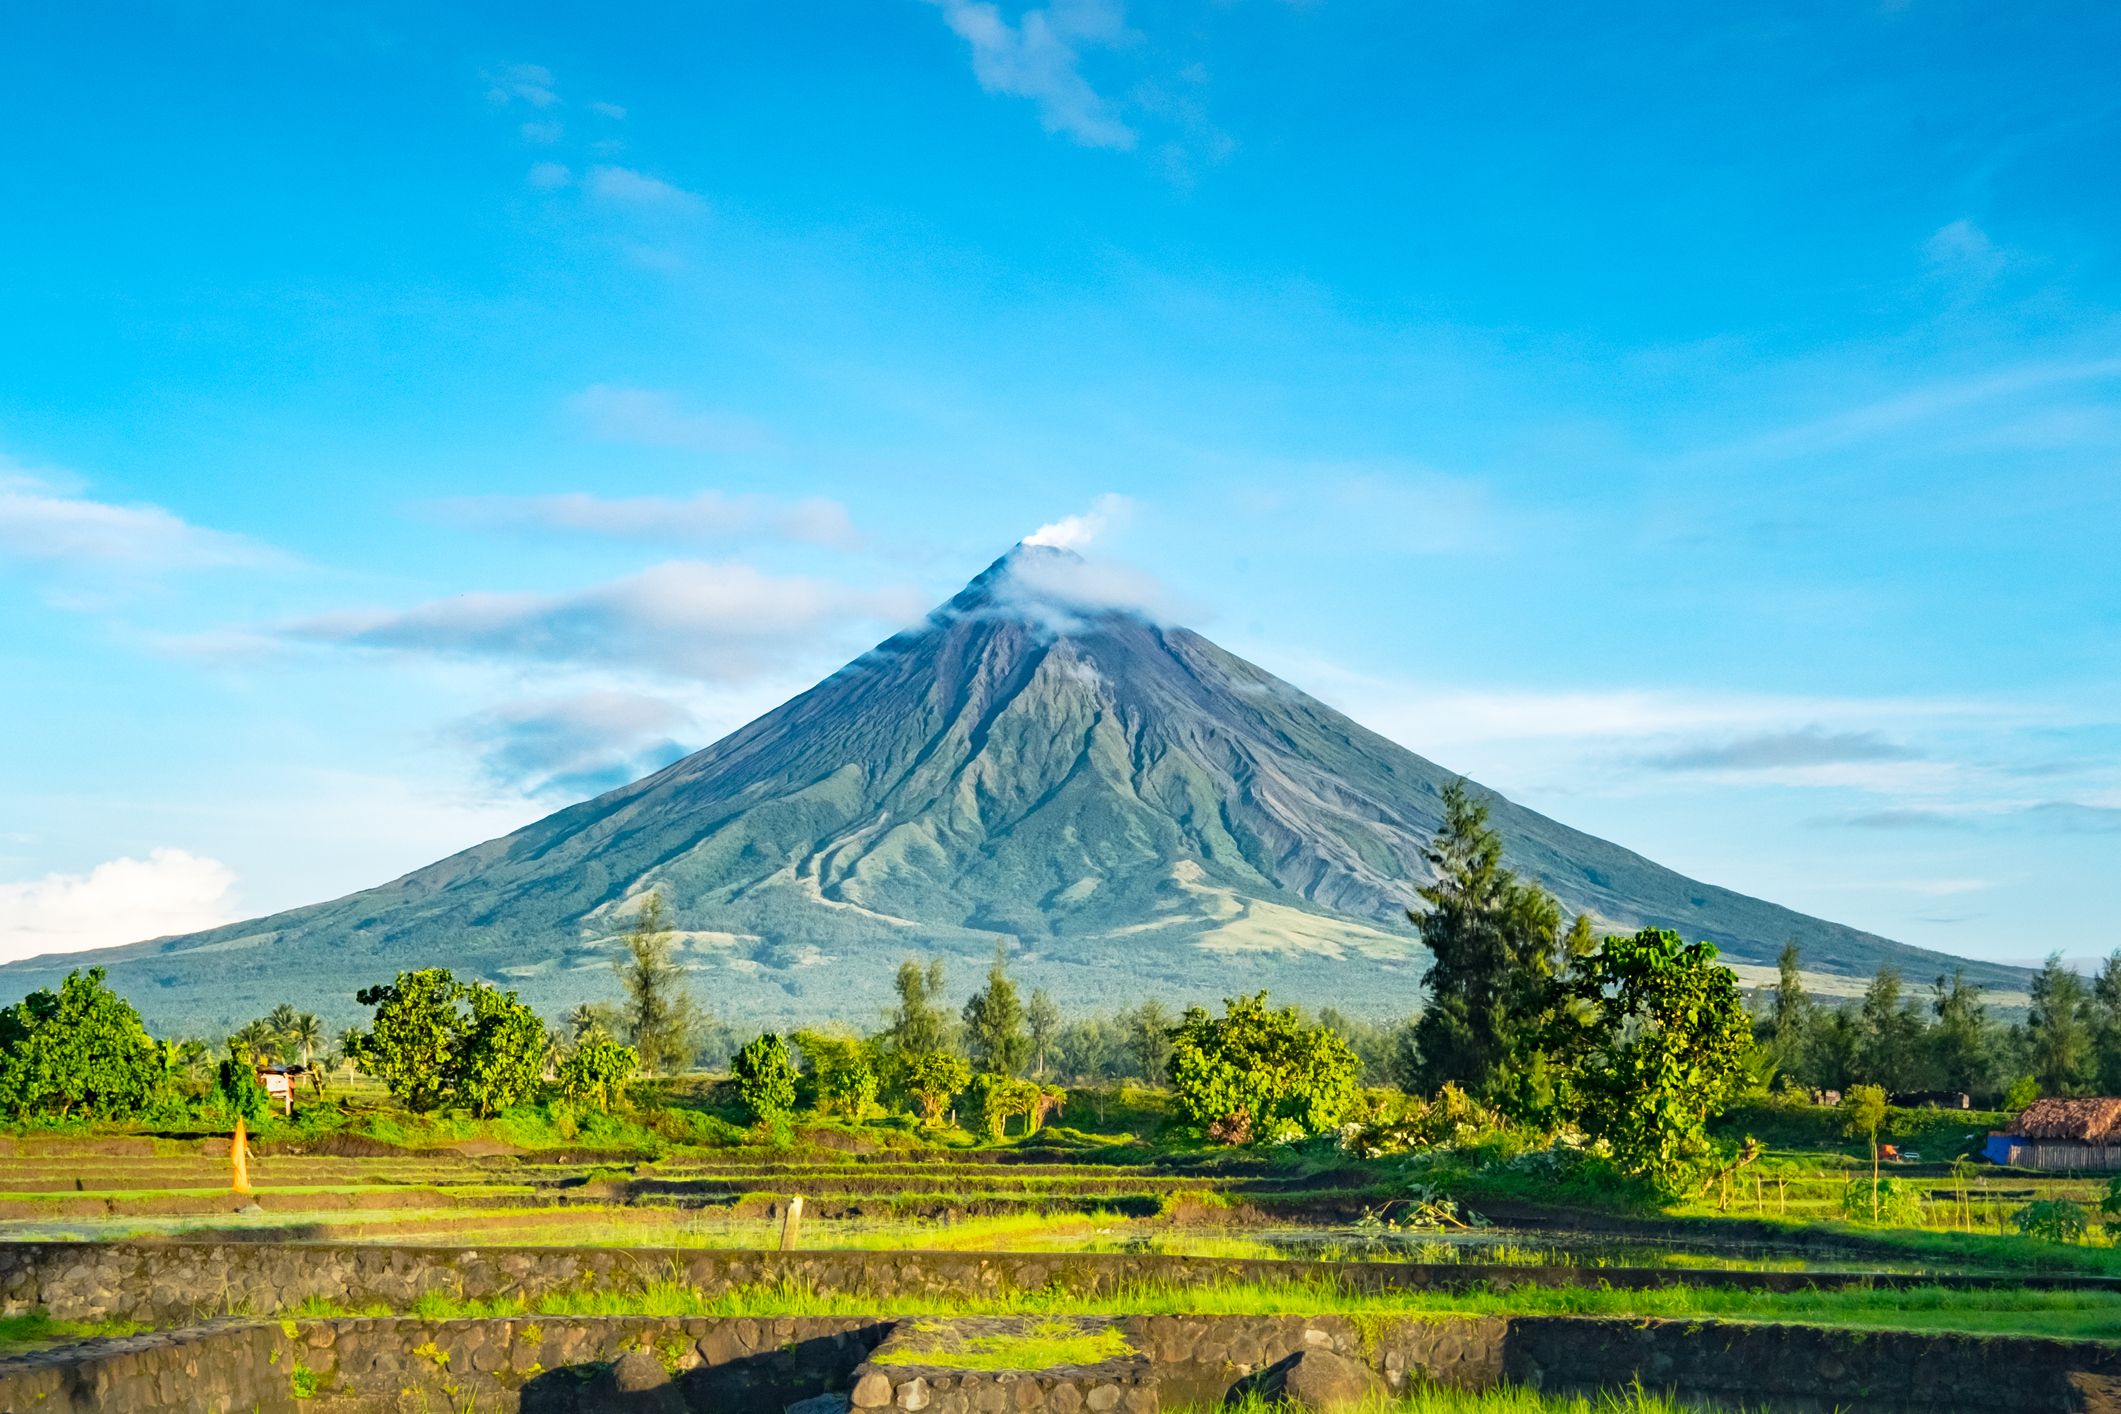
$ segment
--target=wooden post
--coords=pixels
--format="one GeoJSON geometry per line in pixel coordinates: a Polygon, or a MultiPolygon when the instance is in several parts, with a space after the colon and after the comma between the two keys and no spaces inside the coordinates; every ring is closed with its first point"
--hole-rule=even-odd
{"type": "Polygon", "coordinates": [[[238,1194],[248,1194],[252,1191],[248,1176],[247,1157],[247,1126],[244,1117],[237,1115],[231,1142],[232,1191],[238,1194]]]}
{"type": "Polygon", "coordinates": [[[780,1240],[780,1250],[784,1252],[796,1250],[804,1201],[801,1196],[794,1196],[789,1200],[784,1216],[780,1240]]]}

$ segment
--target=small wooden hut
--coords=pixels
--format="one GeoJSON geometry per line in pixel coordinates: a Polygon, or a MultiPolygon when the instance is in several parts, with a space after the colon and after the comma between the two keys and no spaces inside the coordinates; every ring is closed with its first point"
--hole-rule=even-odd
{"type": "Polygon", "coordinates": [[[2047,1098],[2033,1102],[2008,1132],[1992,1136],[1986,1152],[1994,1161],[2014,1166],[2055,1171],[2121,1171],[2121,1097],[2047,1098]]]}

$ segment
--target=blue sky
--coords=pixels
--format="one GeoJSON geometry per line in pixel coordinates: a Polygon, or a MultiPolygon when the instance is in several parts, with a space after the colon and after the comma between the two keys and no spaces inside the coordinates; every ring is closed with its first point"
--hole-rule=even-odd
{"type": "Polygon", "coordinates": [[[1084,516],[1097,553],[1154,578],[1157,605],[1428,756],[1686,872],[1916,943],[2007,961],[2121,945],[2121,85],[2121,11],[2090,5],[1413,6],[1332,0],[849,0],[788,4],[15,6],[0,17],[0,105],[8,119],[0,267],[0,956],[120,941],[311,901],[382,881],[715,738],[909,620],[1036,526],[1084,516]]]}

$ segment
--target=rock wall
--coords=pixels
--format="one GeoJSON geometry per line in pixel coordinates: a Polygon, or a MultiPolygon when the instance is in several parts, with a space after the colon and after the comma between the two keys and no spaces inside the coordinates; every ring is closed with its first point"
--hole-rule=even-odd
{"type": "MultiPolygon", "coordinates": [[[[622,1291],[675,1281],[711,1295],[784,1280],[818,1291],[900,1302],[1049,1290],[1092,1296],[1135,1288],[1311,1282],[1350,1292],[1582,1285],[1631,1286],[1701,1285],[1786,1290],[1852,1284],[1888,1286],[1937,1282],[1937,1278],[1602,1268],[1256,1261],[1135,1254],[1009,1254],[962,1252],[739,1252],[666,1249],[400,1247],[363,1244],[255,1243],[228,1241],[212,1243],[0,1243],[0,1315],[42,1309],[60,1319],[124,1319],[167,1327],[225,1315],[276,1316],[314,1298],[348,1309],[404,1309],[426,1292],[479,1301],[581,1291],[622,1291]]],[[[2094,1280],[1960,1278],[1955,1286],[2103,1287],[2094,1280]]]]}
{"type": "Polygon", "coordinates": [[[52,1414],[122,1411],[210,1414],[408,1414],[476,1409],[482,1414],[686,1414],[771,1414],[828,1391],[855,1414],[1150,1414],[1218,1404],[1242,1390],[1298,1393],[1300,1377],[1316,1367],[1375,1392],[1401,1393],[1426,1381],[1479,1391],[1505,1381],[1563,1393],[1646,1387],[1709,1406],[1795,1412],[1858,1409],[1893,1414],[2027,1414],[2121,1410],[2121,1348],[2073,1342],[1824,1330],[1810,1327],[1544,1317],[1498,1318],[1160,1316],[1117,1319],[1129,1350],[1098,1365],[983,1371],[876,1359],[914,1330],[926,1346],[960,1326],[977,1335],[1000,1321],[885,1322],[860,1318],[529,1318],[427,1322],[400,1318],[231,1322],[0,1361],[0,1411],[52,1414]]]}

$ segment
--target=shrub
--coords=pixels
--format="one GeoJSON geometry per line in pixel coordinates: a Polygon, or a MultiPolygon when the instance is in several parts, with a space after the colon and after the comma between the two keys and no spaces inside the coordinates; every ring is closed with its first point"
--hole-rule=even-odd
{"type": "Polygon", "coordinates": [[[2056,1243],[2073,1243],[2083,1240],[2090,1225],[2083,1205],[2068,1199],[2047,1199],[2031,1203],[2015,1212],[2012,1221],[2021,1233],[2029,1238],[2056,1243]]]}
{"type": "Polygon", "coordinates": [[[1919,1195],[1892,1178],[1854,1178],[1845,1185],[1840,1201],[1841,1212],[1848,1220],[1881,1225],[1918,1226],[1922,1220],[1922,1205],[1919,1195]]]}
{"type": "Polygon", "coordinates": [[[599,1032],[585,1040],[560,1062],[556,1075],[557,1088],[564,1097],[578,1103],[594,1103],[600,1112],[607,1114],[639,1067],[639,1056],[633,1048],[621,1045],[599,1032]]]}
{"type": "Polygon", "coordinates": [[[857,1039],[805,1030],[797,1033],[795,1039],[810,1067],[809,1073],[819,1114],[838,1115],[857,1123],[865,1119],[875,1103],[880,1080],[867,1044],[857,1039]]]}
{"type": "Polygon", "coordinates": [[[765,1033],[744,1046],[732,1061],[732,1073],[743,1108],[755,1122],[770,1122],[782,1120],[792,1111],[795,1101],[797,1076],[785,1041],[777,1034],[765,1033]]]}
{"type": "Polygon", "coordinates": [[[966,1059],[948,1052],[935,1051],[905,1056],[899,1063],[900,1083],[907,1094],[911,1095],[920,1111],[923,1125],[939,1125],[949,1104],[970,1082],[972,1073],[966,1059]]]}
{"type": "Polygon", "coordinates": [[[1224,1016],[1215,1019],[1199,1008],[1190,1008],[1173,1034],[1169,1072],[1180,1108],[1199,1130],[1222,1143],[1330,1133],[1356,1102],[1359,1064],[1344,1040],[1328,1028],[1303,1025],[1293,1009],[1269,1010],[1265,991],[1254,996],[1226,999],[1224,1016]]]}

